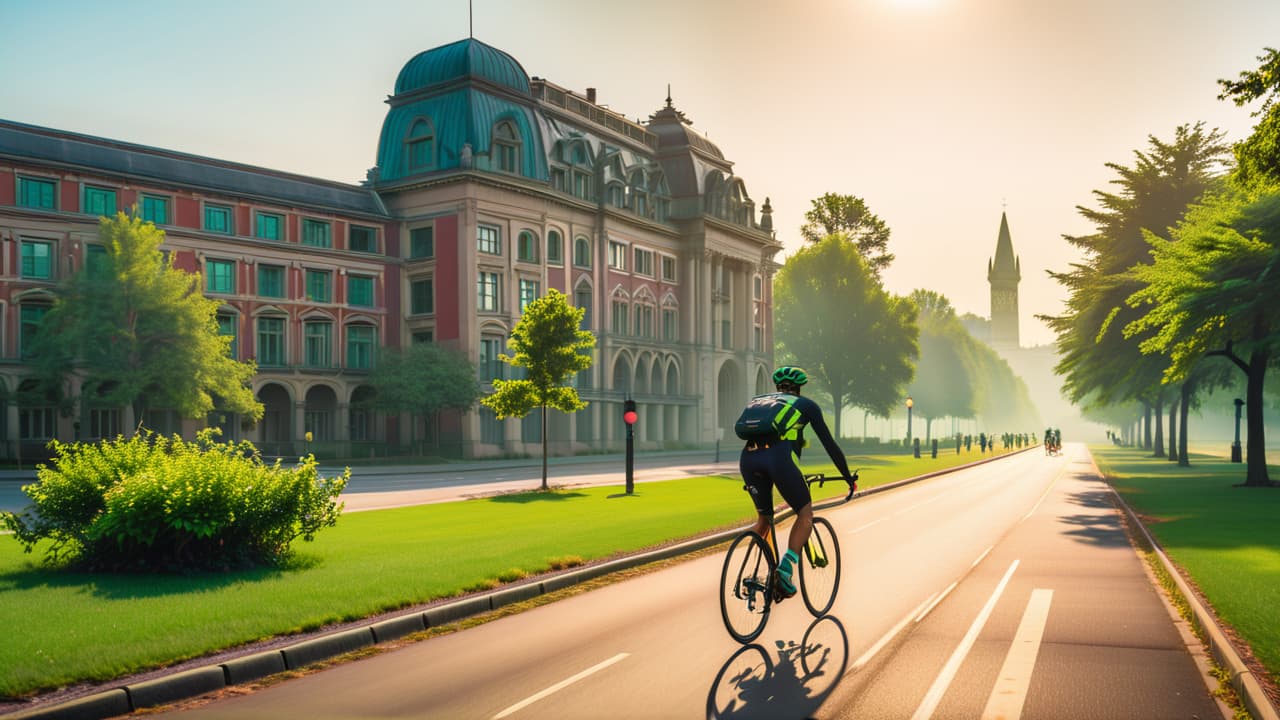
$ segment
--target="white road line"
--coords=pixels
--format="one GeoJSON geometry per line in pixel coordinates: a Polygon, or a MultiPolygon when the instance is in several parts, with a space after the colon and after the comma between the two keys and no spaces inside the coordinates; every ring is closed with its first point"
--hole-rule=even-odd
{"type": "Polygon", "coordinates": [[[971,565],[971,569],[974,568],[990,553],[994,546],[990,546],[981,553],[979,557],[975,559],[971,565]]]}
{"type": "Polygon", "coordinates": [[[1022,519],[1024,521],[1028,519],[1036,512],[1056,483],[1067,470],[1064,466],[1055,476],[1054,478],[1033,507],[1022,519]]]}
{"type": "Polygon", "coordinates": [[[1046,623],[1053,592],[1049,589],[1034,589],[1009,651],[998,675],[997,680],[982,716],[982,720],[1019,720],[1023,707],[1046,623]]]}
{"type": "Polygon", "coordinates": [[[912,720],[926,720],[932,716],[962,663],[993,610],[1020,561],[1015,559],[958,646],[927,693],[921,704],[912,717],[912,720]]]}
{"type": "Polygon", "coordinates": [[[866,529],[878,524],[886,518],[882,518],[863,525],[852,530],[850,534],[856,534],[866,529]]]}
{"type": "Polygon", "coordinates": [[[909,613],[883,636],[869,649],[852,664],[846,674],[850,673],[862,667],[874,657],[895,636],[905,627],[915,614],[919,612],[922,607],[930,601],[927,599],[909,613]]]}
{"type": "Polygon", "coordinates": [[[492,720],[499,720],[512,714],[574,683],[629,657],[629,653],[620,653],[613,657],[575,675],[507,708],[494,716],[492,720]]]}
{"type": "Polygon", "coordinates": [[[921,612],[915,617],[915,622],[920,622],[958,585],[959,580],[953,582],[946,588],[921,612]]]}

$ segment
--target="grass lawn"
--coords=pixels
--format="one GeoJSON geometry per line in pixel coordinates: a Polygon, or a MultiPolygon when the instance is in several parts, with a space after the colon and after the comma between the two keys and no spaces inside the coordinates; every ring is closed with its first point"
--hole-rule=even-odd
{"type": "MultiPolygon", "coordinates": [[[[1149,450],[1097,446],[1090,448],[1100,468],[1135,511],[1139,513],[1168,556],[1193,579],[1223,621],[1233,627],[1247,642],[1275,680],[1280,681],[1280,488],[1256,488],[1234,487],[1244,481],[1244,466],[1216,456],[1192,454],[1192,467],[1182,468],[1166,460],[1149,458],[1149,450]]],[[[1270,466],[1271,478],[1280,479],[1280,468],[1270,466]]]]}
{"type": "MultiPolygon", "coordinates": [[[[309,630],[494,585],[568,564],[587,562],[724,527],[746,525],[755,514],[739,478],[711,477],[636,484],[635,493],[626,497],[619,486],[515,494],[482,499],[349,514],[310,543],[295,543],[296,556],[290,567],[190,576],[89,574],[51,570],[9,537],[0,537],[0,698],[14,698],[84,680],[103,681],[270,637],[309,630]]],[[[980,459],[978,451],[956,455],[953,450],[934,459],[903,456],[850,456],[850,466],[863,468],[861,487],[866,488],[980,459]]],[[[840,481],[815,492],[817,499],[842,495],[846,486],[840,481]]],[[[834,474],[831,465],[812,465],[806,470],[834,474]]]]}

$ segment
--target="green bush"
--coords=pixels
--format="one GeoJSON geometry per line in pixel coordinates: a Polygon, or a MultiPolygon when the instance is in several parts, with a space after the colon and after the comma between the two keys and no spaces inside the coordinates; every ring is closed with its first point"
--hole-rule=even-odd
{"type": "Polygon", "coordinates": [[[267,466],[252,443],[216,443],[214,430],[206,430],[193,442],[141,432],[132,437],[94,443],[52,443],[52,466],[40,465],[37,483],[23,487],[34,506],[21,514],[0,513],[0,520],[31,553],[39,541],[50,540],[46,559],[97,570],[205,570],[274,563],[287,556],[294,538],[310,541],[320,528],[334,526],[343,507],[336,500],[350,477],[349,469],[336,478],[320,478],[313,455],[301,459],[297,467],[267,466]]]}

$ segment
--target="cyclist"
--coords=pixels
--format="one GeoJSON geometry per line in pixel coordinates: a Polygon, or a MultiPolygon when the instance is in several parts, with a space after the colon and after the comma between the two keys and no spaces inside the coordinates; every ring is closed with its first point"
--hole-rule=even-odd
{"type": "Polygon", "coordinates": [[[850,493],[856,491],[856,484],[850,473],[845,457],[829,431],[820,408],[813,400],[801,396],[801,387],[808,382],[806,373],[798,367],[785,366],[777,368],[772,376],[780,403],[794,409],[789,426],[780,434],[747,440],[741,455],[740,470],[747,490],[752,496],[758,515],[753,531],[767,540],[770,522],[773,511],[772,488],[776,486],[783,498],[795,513],[796,519],[789,536],[788,548],[779,560],[776,573],[775,594],[780,599],[793,596],[797,590],[792,578],[799,561],[799,553],[809,536],[814,521],[810,492],[798,463],[801,452],[806,443],[803,436],[805,425],[812,426],[828,455],[850,487],[850,493]]]}

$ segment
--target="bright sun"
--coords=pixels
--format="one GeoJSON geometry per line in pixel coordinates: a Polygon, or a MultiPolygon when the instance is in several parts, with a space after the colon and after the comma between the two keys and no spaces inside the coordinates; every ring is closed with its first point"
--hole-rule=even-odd
{"type": "Polygon", "coordinates": [[[941,0],[885,0],[888,4],[896,8],[915,9],[930,9],[940,4],[941,0]]]}

